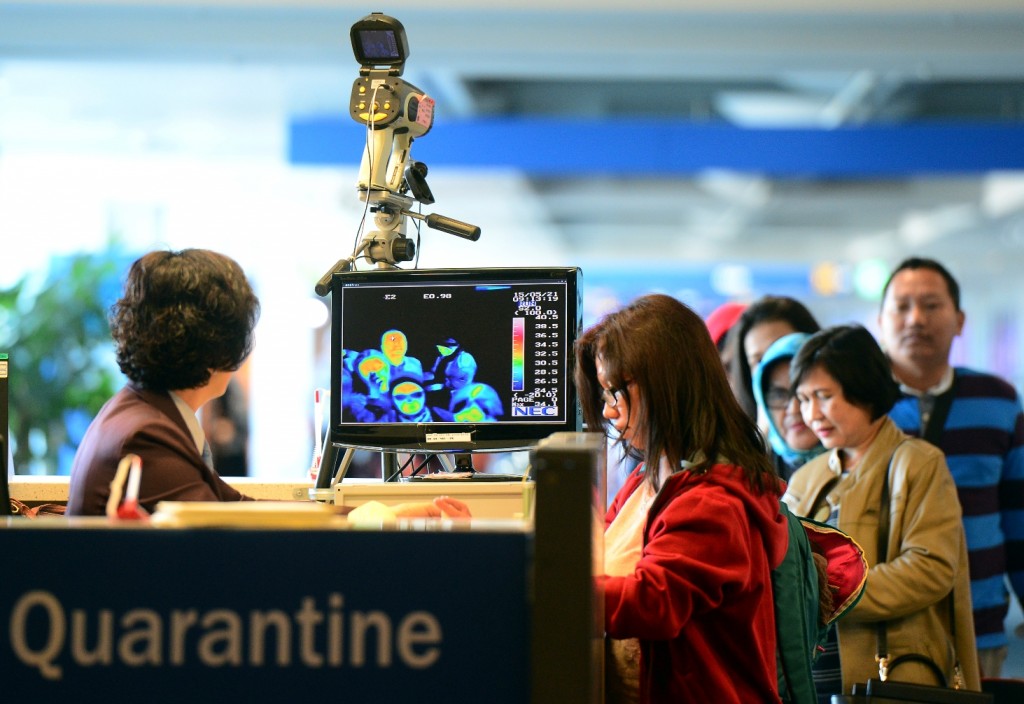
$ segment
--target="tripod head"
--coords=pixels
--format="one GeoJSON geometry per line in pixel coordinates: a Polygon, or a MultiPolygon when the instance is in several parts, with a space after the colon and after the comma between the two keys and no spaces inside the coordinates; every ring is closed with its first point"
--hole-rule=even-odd
{"type": "Polygon", "coordinates": [[[363,258],[383,268],[392,268],[399,262],[414,260],[416,244],[406,236],[407,216],[426,222],[428,227],[474,241],[480,237],[480,228],[438,214],[422,215],[411,210],[413,203],[432,204],[434,199],[426,182],[427,166],[421,162],[409,160],[413,140],[427,134],[433,125],[434,100],[418,88],[401,78],[409,51],[404,28],[397,19],[373,12],[352,25],[350,34],[354,55],[360,64],[359,75],[353,84],[349,106],[351,118],[366,127],[366,143],[361,162],[356,192],[374,215],[375,230],[367,231],[351,256],[340,260],[320,280],[314,289],[319,296],[326,296],[333,273],[350,270],[358,259],[363,258]]]}

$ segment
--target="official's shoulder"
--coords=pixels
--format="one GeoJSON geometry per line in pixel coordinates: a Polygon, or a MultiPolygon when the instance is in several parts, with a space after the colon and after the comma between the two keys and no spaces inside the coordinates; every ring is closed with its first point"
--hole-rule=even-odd
{"type": "Polygon", "coordinates": [[[121,418],[130,417],[136,421],[147,420],[153,422],[167,418],[168,409],[173,407],[174,401],[165,394],[142,389],[132,384],[128,384],[116,393],[104,406],[96,419],[120,421],[121,418]]]}

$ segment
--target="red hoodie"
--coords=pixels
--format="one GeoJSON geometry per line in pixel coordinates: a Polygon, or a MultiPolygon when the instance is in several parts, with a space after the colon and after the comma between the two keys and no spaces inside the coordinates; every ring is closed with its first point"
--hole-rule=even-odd
{"type": "MultiPolygon", "coordinates": [[[[605,589],[605,629],[613,638],[637,638],[641,641],[640,701],[654,704],[682,702],[742,703],[779,702],[776,673],[775,626],[770,570],[781,563],[788,546],[788,526],[779,513],[779,496],[771,491],[759,496],[751,490],[741,468],[720,463],[703,475],[681,470],[666,480],[648,514],[642,554],[632,576],[599,578],[605,589]]],[[[608,526],[628,497],[645,480],[641,466],[629,476],[605,518],[608,526]]]]}

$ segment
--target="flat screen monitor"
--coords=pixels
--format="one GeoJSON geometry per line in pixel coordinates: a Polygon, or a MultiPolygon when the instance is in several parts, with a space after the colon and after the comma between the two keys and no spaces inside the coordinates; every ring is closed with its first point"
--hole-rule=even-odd
{"type": "Polygon", "coordinates": [[[338,446],[393,451],[441,453],[489,452],[527,449],[554,432],[580,432],[582,423],[573,380],[573,346],[581,324],[581,271],[576,268],[489,268],[485,269],[382,270],[337,273],[332,280],[332,323],[331,442],[338,446]]]}

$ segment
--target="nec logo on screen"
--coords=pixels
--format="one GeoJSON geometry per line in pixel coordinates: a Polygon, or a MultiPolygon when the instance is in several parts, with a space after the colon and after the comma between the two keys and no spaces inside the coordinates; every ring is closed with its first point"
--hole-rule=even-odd
{"type": "Polygon", "coordinates": [[[557,407],[549,406],[513,406],[512,411],[513,417],[551,417],[558,416],[558,411],[557,407]]]}

